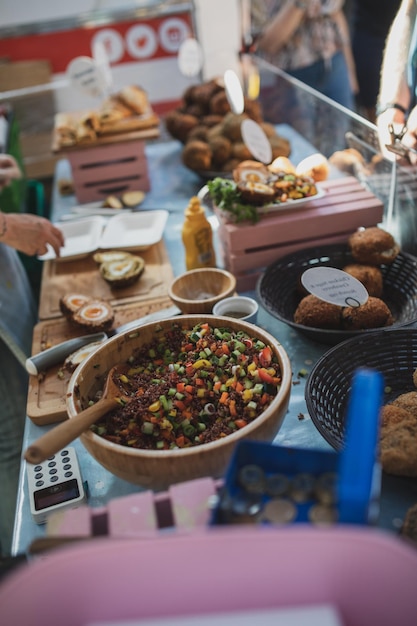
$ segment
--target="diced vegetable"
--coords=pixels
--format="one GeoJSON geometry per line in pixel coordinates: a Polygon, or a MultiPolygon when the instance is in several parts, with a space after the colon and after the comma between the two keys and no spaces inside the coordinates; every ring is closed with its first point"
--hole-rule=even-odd
{"type": "Polygon", "coordinates": [[[281,382],[280,367],[271,347],[241,331],[237,333],[229,328],[213,328],[206,322],[186,331],[174,322],[170,330],[160,334],[155,341],[128,359],[130,366],[128,373],[119,378],[121,388],[130,398],[92,427],[94,432],[116,443],[132,447],[162,451],[199,445],[224,437],[252,422],[273,400],[279,390],[281,382]]]}

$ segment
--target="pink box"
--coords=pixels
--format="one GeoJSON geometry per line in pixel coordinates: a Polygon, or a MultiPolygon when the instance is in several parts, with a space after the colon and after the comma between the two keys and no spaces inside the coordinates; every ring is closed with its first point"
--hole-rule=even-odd
{"type": "Polygon", "coordinates": [[[145,153],[145,143],[142,139],[106,144],[89,148],[84,147],[77,150],[68,151],[68,158],[71,165],[75,191],[78,202],[85,203],[104,200],[108,195],[119,195],[127,191],[137,190],[146,191],[150,190],[147,161],[145,153]]]}
{"type": "Polygon", "coordinates": [[[279,258],[296,251],[310,247],[347,241],[348,237],[358,228],[374,226],[382,222],[384,206],[379,199],[363,187],[355,177],[327,180],[322,186],[326,192],[324,196],[311,201],[299,208],[288,205],[288,209],[279,210],[262,216],[259,222],[255,224],[248,222],[236,224],[227,221],[219,214],[219,236],[225,268],[236,276],[238,290],[253,289],[264,268],[279,258]]]}

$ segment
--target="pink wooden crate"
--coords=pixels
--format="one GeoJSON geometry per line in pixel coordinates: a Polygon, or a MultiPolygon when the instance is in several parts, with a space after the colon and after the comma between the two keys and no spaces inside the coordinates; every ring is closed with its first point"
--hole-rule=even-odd
{"type": "Polygon", "coordinates": [[[253,289],[264,268],[282,256],[309,247],[345,241],[357,228],[375,226],[383,220],[383,205],[379,199],[367,190],[353,177],[330,180],[322,184],[326,192],[322,197],[311,201],[299,208],[292,208],[288,204],[288,210],[282,210],[262,216],[257,224],[246,222],[242,224],[235,224],[228,222],[219,214],[219,235],[224,266],[236,276],[238,290],[253,289]]]}
{"type": "Polygon", "coordinates": [[[68,153],[68,158],[71,165],[75,191],[78,202],[83,203],[103,200],[110,195],[119,195],[127,191],[137,190],[146,191],[150,190],[147,161],[145,154],[145,142],[141,140],[131,140],[75,150],[68,153]]]}
{"type": "Polygon", "coordinates": [[[169,528],[179,533],[206,529],[209,524],[211,513],[210,500],[217,495],[222,485],[222,479],[215,480],[209,477],[204,477],[173,485],[166,491],[155,493],[149,490],[131,494],[113,499],[104,507],[94,507],[83,505],[76,508],[59,511],[49,516],[47,523],[47,538],[92,538],[97,535],[106,535],[113,538],[151,538],[157,536],[161,530],[169,528]]]}

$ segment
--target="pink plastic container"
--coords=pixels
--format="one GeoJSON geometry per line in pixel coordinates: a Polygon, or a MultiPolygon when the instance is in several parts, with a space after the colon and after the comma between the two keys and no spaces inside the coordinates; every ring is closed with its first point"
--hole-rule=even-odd
{"type": "Polygon", "coordinates": [[[173,533],[162,534],[153,539],[97,539],[57,550],[12,572],[0,586],[0,621],[8,626],[56,626],[82,626],[99,621],[131,620],[291,607],[330,604],[338,610],[343,626],[415,626],[417,613],[417,550],[403,540],[374,529],[342,526],[326,529],[298,525],[286,529],[241,527],[214,528],[177,535],[173,533]]]}

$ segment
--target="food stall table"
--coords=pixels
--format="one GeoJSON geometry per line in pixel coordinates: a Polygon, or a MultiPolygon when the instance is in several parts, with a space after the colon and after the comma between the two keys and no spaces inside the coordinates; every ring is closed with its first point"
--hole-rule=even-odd
{"type": "MultiPolygon", "coordinates": [[[[181,162],[181,144],[176,141],[161,141],[147,144],[146,148],[151,186],[140,209],[147,210],[166,209],[169,214],[163,237],[174,273],[178,275],[185,270],[184,255],[181,238],[181,229],[185,209],[191,196],[196,195],[204,183],[199,176],[184,167],[181,162]]],[[[329,445],[320,434],[307,413],[304,392],[306,377],[311,368],[327,349],[326,345],[312,341],[277,319],[260,306],[257,320],[257,324],[267,330],[281,342],[288,354],[293,367],[293,385],[288,413],[274,443],[285,446],[303,448],[330,449],[329,445]]],[[[141,489],[124,481],[109,473],[93,459],[77,439],[73,444],[77,453],[83,478],[88,485],[90,507],[103,507],[112,499],[137,492],[141,489]]],[[[14,555],[26,553],[34,539],[45,536],[45,527],[34,523],[31,517],[28,498],[28,486],[25,463],[22,463],[12,551],[14,555]]],[[[390,476],[383,487],[380,525],[396,532],[406,509],[417,500],[417,495],[406,488],[393,491],[390,476]]],[[[57,164],[53,191],[51,220],[56,221],[66,218],[77,203],[74,196],[61,196],[58,189],[59,180],[71,178],[69,162],[63,158],[57,164]]],[[[288,129],[291,136],[293,158],[296,162],[311,152],[312,145],[288,129]]],[[[24,449],[53,425],[37,426],[27,418],[23,445],[24,449]]],[[[215,244],[219,259],[218,222],[216,216],[207,209],[214,233],[215,244]]],[[[258,297],[253,289],[244,294],[258,297]]]]}

